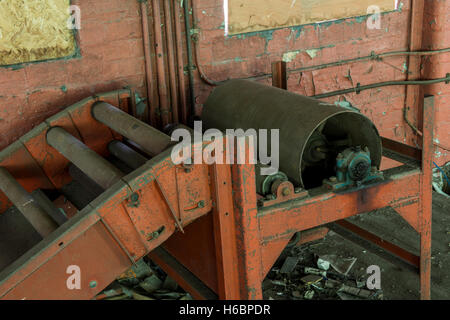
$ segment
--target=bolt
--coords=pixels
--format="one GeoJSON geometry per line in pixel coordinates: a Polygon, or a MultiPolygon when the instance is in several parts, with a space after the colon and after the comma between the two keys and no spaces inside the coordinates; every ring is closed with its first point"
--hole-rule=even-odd
{"type": "Polygon", "coordinates": [[[93,288],[97,287],[97,281],[92,281],[89,283],[89,287],[91,288],[93,288]]]}
{"type": "Polygon", "coordinates": [[[205,207],[205,202],[206,201],[202,200],[198,202],[198,207],[201,208],[205,207]]]}
{"type": "Polygon", "coordinates": [[[139,199],[139,194],[137,193],[133,193],[131,196],[131,201],[133,202],[137,202],[139,199]]]}
{"type": "Polygon", "coordinates": [[[284,187],[286,188],[283,188],[282,193],[283,196],[287,196],[290,195],[290,189],[288,187],[284,187]]]}

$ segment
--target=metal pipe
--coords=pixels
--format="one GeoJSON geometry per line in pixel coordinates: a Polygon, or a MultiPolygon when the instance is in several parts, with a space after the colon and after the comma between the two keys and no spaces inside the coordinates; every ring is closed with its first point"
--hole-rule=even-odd
{"type": "Polygon", "coordinates": [[[185,28],[186,40],[187,48],[188,64],[189,84],[191,104],[191,108],[189,117],[193,119],[195,115],[195,104],[196,106],[195,97],[195,92],[194,88],[195,82],[193,72],[194,67],[191,38],[191,31],[189,15],[189,0],[184,0],[183,4],[184,8],[185,28]]]}
{"type": "Polygon", "coordinates": [[[54,231],[58,226],[57,224],[36,201],[14,178],[5,167],[0,167],[0,188],[2,191],[14,205],[43,238],[44,238],[54,231]]]}
{"type": "Polygon", "coordinates": [[[160,153],[171,145],[171,138],[160,131],[148,125],[117,108],[105,102],[97,102],[92,108],[93,117],[100,122],[104,124],[120,134],[140,145],[149,155],[153,156],[160,153]]]}
{"type": "Polygon", "coordinates": [[[103,191],[105,190],[89,177],[81,170],[76,166],[74,164],[70,164],[69,167],[69,173],[75,182],[76,181],[84,187],[82,188],[91,194],[97,196],[104,192],[103,191]]]}
{"type": "Polygon", "coordinates": [[[156,101],[153,100],[153,81],[152,77],[153,73],[150,49],[149,34],[148,12],[147,7],[147,2],[142,0],[141,5],[142,24],[143,34],[143,40],[145,61],[146,73],[147,99],[149,110],[150,124],[156,124],[155,115],[155,105],[156,101]]]}
{"type": "Polygon", "coordinates": [[[154,29],[155,35],[156,58],[158,81],[158,85],[160,100],[160,108],[162,124],[164,126],[170,123],[169,105],[167,88],[166,81],[165,66],[164,59],[163,44],[163,40],[161,24],[161,19],[160,0],[152,0],[153,10],[154,29]]]}
{"type": "Polygon", "coordinates": [[[105,189],[107,189],[119,180],[124,174],[110,163],[62,128],[58,127],[52,127],[47,133],[47,143],[58,151],[81,170],[89,177],[99,185],[105,189]]]}
{"type": "Polygon", "coordinates": [[[166,36],[168,56],[169,74],[170,87],[171,97],[171,104],[172,116],[173,122],[177,123],[179,122],[178,107],[178,92],[176,71],[175,64],[175,52],[173,35],[172,22],[171,1],[164,1],[165,24],[166,30],[166,36]]]}
{"type": "Polygon", "coordinates": [[[139,168],[146,163],[148,159],[143,156],[129,147],[125,144],[117,140],[112,140],[108,145],[108,149],[110,153],[123,162],[129,167],[133,169],[139,168]]]}
{"type": "Polygon", "coordinates": [[[178,75],[179,89],[181,104],[181,116],[183,124],[187,124],[187,115],[188,113],[187,106],[186,87],[184,73],[184,65],[182,39],[182,29],[180,21],[180,16],[181,10],[179,1],[175,0],[174,3],[174,9],[175,31],[175,38],[177,45],[177,59],[178,75]]]}

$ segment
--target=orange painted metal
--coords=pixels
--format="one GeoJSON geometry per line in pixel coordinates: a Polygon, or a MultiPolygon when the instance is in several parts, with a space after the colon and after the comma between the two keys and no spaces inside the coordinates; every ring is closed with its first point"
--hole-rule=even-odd
{"type": "MultiPolygon", "coordinates": [[[[123,178],[13,264],[0,273],[0,299],[91,299],[136,261],[148,254],[165,270],[196,298],[210,298],[215,292],[220,299],[262,299],[262,281],[282,251],[297,232],[307,232],[315,228],[356,215],[389,206],[395,209],[421,236],[420,270],[422,299],[430,299],[431,221],[431,172],[433,117],[433,98],[425,100],[424,146],[422,150],[422,168],[406,166],[385,171],[386,180],[367,185],[363,188],[336,193],[320,188],[307,193],[301,198],[289,198],[269,206],[258,207],[255,180],[255,166],[251,164],[217,165],[197,164],[190,167],[174,164],[168,149],[123,178]],[[72,265],[79,266],[83,273],[80,291],[67,288],[67,268],[72,265]]],[[[0,153],[0,164],[5,165],[28,191],[45,186],[57,189],[70,178],[65,171],[69,161],[41,140],[49,127],[58,124],[78,135],[84,143],[102,155],[107,155],[107,144],[119,136],[92,118],[90,111],[93,102],[104,99],[114,105],[127,106],[125,91],[87,99],[55,116],[21,139],[19,143],[0,153]],[[12,160],[20,156],[33,178],[21,178],[12,160]]],[[[406,150],[391,143],[390,147],[400,154],[406,150]]],[[[246,147],[247,154],[253,151],[246,147]]]]}
{"type": "Polygon", "coordinates": [[[299,241],[296,244],[296,246],[300,246],[306,243],[322,239],[328,234],[329,230],[328,228],[324,227],[317,227],[319,228],[315,228],[301,232],[299,241]]]}
{"type": "Polygon", "coordinates": [[[420,258],[421,290],[421,299],[431,299],[431,236],[432,214],[432,181],[433,153],[434,120],[435,116],[434,101],[434,96],[424,98],[423,117],[423,126],[422,171],[420,187],[421,194],[420,201],[420,208],[419,212],[420,216],[420,258]]]}

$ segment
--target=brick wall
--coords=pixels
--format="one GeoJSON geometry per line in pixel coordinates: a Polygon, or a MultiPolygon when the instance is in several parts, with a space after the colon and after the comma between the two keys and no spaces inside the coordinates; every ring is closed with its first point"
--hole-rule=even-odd
{"type": "MultiPolygon", "coordinates": [[[[0,148],[5,147],[47,117],[64,107],[94,93],[129,86],[136,88],[145,96],[144,62],[139,2],[134,0],[77,0],[72,3],[80,5],[82,14],[82,28],[79,33],[79,43],[82,55],[80,59],[33,64],[17,70],[0,68],[0,148]]],[[[317,25],[310,25],[228,37],[224,36],[222,0],[194,0],[196,8],[195,15],[197,20],[194,26],[200,30],[198,43],[200,64],[209,78],[218,81],[229,78],[244,77],[270,72],[270,63],[286,57],[289,69],[321,64],[385,51],[408,50],[410,6],[410,0],[402,0],[403,6],[400,11],[382,14],[381,30],[370,30],[366,28],[366,18],[353,18],[317,25]]],[[[362,85],[389,80],[406,80],[405,67],[409,60],[404,56],[386,58],[383,62],[369,61],[289,75],[288,89],[308,96],[351,87],[358,82],[362,85]]],[[[384,136],[414,145],[417,139],[402,118],[406,89],[401,87],[386,87],[325,99],[331,103],[344,98],[373,120],[384,136]]],[[[436,49],[450,47],[449,23],[450,5],[448,0],[426,0],[424,30],[424,49],[436,49]]],[[[449,109],[450,85],[439,84],[426,87],[424,92],[436,95],[436,138],[441,144],[449,146],[450,113],[449,109]]],[[[450,53],[426,58],[422,72],[424,78],[443,77],[449,71],[450,53]]],[[[202,105],[212,89],[196,73],[195,89],[197,114],[201,113],[202,105]]],[[[436,159],[440,164],[450,160],[450,152],[436,148],[436,159]]]]}
{"type": "Polygon", "coordinates": [[[68,106],[92,94],[121,88],[125,86],[132,86],[144,94],[145,76],[140,9],[138,1],[110,0],[79,0],[71,2],[81,7],[81,29],[78,35],[78,42],[82,57],[78,59],[53,61],[26,65],[16,70],[0,68],[0,149],[5,147],[51,115],[57,113],[61,107],[68,106]]]}
{"type": "MultiPolygon", "coordinates": [[[[196,0],[197,27],[201,30],[198,43],[199,49],[198,59],[208,78],[218,81],[239,77],[243,78],[262,73],[269,73],[271,62],[288,58],[288,69],[311,66],[368,55],[373,51],[377,53],[389,51],[408,51],[409,43],[410,1],[401,1],[403,5],[400,11],[382,14],[381,29],[369,30],[365,18],[353,18],[315,25],[309,25],[237,36],[225,37],[223,26],[223,9],[221,0],[196,0]]],[[[303,95],[313,95],[352,87],[358,83],[363,85],[391,80],[406,80],[407,56],[386,57],[382,62],[368,61],[289,75],[288,89],[303,95]]],[[[406,88],[402,86],[395,86],[364,91],[359,94],[348,94],[325,99],[332,103],[344,98],[358,108],[376,124],[383,136],[413,145],[417,145],[417,138],[403,120],[403,109],[405,102],[406,88]]],[[[450,47],[449,16],[449,1],[441,0],[426,0],[426,13],[424,25],[424,49],[436,49],[450,47]]],[[[450,121],[449,102],[450,85],[438,84],[425,88],[426,93],[436,95],[437,120],[436,139],[445,146],[450,146],[450,121]]],[[[423,78],[443,77],[449,71],[450,53],[424,60],[423,78]]],[[[198,77],[196,88],[197,113],[200,114],[202,106],[212,88],[204,84],[198,77]]],[[[450,153],[436,147],[436,158],[441,163],[450,160],[450,153]]],[[[411,110],[411,117],[415,118],[415,111],[411,110]]],[[[261,81],[270,84],[271,79],[261,81]]]]}

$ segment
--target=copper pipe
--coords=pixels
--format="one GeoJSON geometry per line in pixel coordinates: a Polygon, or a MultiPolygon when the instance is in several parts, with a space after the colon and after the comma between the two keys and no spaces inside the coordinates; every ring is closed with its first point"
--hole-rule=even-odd
{"type": "Polygon", "coordinates": [[[179,89],[181,104],[181,111],[182,123],[187,124],[187,118],[188,110],[187,103],[186,88],[184,72],[183,46],[181,20],[180,16],[181,12],[180,4],[178,0],[174,0],[174,9],[175,31],[175,40],[177,44],[177,59],[178,75],[179,89]]]}
{"type": "Polygon", "coordinates": [[[172,114],[174,123],[179,123],[178,109],[179,105],[178,100],[177,80],[175,64],[175,53],[173,33],[172,22],[171,1],[164,1],[165,24],[166,30],[166,36],[168,56],[169,74],[170,87],[171,97],[172,114]]]}
{"type": "Polygon", "coordinates": [[[146,71],[147,93],[147,98],[149,109],[149,114],[150,122],[153,126],[156,122],[155,115],[155,105],[156,101],[153,100],[153,81],[152,77],[153,73],[150,49],[149,34],[148,12],[147,7],[147,2],[142,1],[141,4],[142,26],[143,32],[143,39],[145,62],[146,71]]]}
{"type": "Polygon", "coordinates": [[[160,99],[160,106],[162,125],[163,127],[170,123],[170,116],[168,94],[168,89],[166,83],[165,65],[164,61],[163,44],[163,40],[161,24],[161,15],[160,0],[152,0],[153,9],[154,29],[155,36],[156,58],[157,67],[158,83],[158,87],[160,99]]]}

